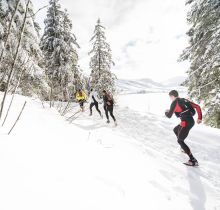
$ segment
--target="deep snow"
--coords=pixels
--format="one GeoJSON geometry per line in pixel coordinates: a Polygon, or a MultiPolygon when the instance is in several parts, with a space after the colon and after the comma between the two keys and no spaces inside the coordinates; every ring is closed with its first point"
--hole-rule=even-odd
{"type": "MultiPolygon", "coordinates": [[[[187,140],[200,164],[199,168],[188,168],[181,163],[188,159],[180,150],[172,131],[173,126],[178,123],[176,119],[168,120],[163,115],[164,110],[170,103],[166,94],[138,94],[122,95],[118,97],[115,113],[119,124],[116,128],[112,124],[107,126],[104,119],[100,119],[94,109],[94,116],[89,117],[88,112],[79,114],[75,120],[70,125],[65,119],[67,117],[61,117],[55,109],[50,109],[46,103],[43,107],[40,101],[19,96],[15,97],[15,103],[4,128],[0,128],[0,210],[7,210],[99,210],[194,210],[220,210],[220,151],[220,131],[201,125],[196,125],[187,140]],[[12,134],[8,137],[7,132],[13,123],[25,99],[28,102],[23,114],[12,134]]],[[[79,109],[75,107],[72,113],[79,109]]]]}

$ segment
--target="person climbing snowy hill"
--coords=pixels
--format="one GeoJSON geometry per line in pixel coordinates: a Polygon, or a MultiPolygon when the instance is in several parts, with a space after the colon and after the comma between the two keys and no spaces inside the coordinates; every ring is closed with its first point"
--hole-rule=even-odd
{"type": "Polygon", "coordinates": [[[190,149],[186,144],[185,142],[184,142],[195,123],[193,117],[195,114],[195,110],[193,109],[196,109],[198,115],[198,119],[197,122],[199,125],[202,121],[202,112],[200,106],[183,98],[179,98],[179,94],[176,90],[172,90],[169,94],[170,98],[172,102],[170,109],[165,112],[165,115],[169,118],[171,118],[174,112],[177,117],[181,119],[181,123],[174,128],[174,132],[178,140],[178,142],[182,149],[189,157],[189,161],[185,163],[186,165],[193,166],[198,166],[198,162],[193,155],[190,149]]]}

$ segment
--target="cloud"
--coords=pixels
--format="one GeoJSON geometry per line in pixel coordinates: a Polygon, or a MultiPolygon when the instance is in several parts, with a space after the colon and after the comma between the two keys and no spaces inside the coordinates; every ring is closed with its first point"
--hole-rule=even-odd
{"type": "MultiPolygon", "coordinates": [[[[92,47],[89,41],[92,35],[96,21],[100,17],[106,29],[107,40],[111,45],[114,59],[116,64],[113,70],[119,78],[138,78],[149,77],[155,80],[160,81],[175,76],[183,75],[188,67],[188,63],[178,63],[177,60],[179,55],[187,44],[187,38],[185,34],[187,30],[185,0],[180,0],[176,1],[170,0],[107,0],[82,0],[78,1],[60,0],[63,8],[67,8],[73,21],[73,31],[76,35],[81,48],[79,51],[80,57],[80,64],[87,74],[89,74],[89,58],[88,53],[92,47]]],[[[36,9],[43,5],[47,4],[47,0],[32,0],[36,7],[36,9]]],[[[38,20],[43,23],[42,19],[45,15],[45,11],[38,15],[38,20]]]]}

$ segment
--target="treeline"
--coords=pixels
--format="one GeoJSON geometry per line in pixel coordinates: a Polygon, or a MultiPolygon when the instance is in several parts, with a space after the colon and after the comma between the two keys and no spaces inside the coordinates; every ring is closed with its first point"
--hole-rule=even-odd
{"type": "Polygon", "coordinates": [[[45,25],[42,38],[40,35],[41,28],[35,19],[36,14],[31,0],[0,0],[0,91],[4,92],[4,96],[1,105],[1,110],[3,109],[5,99],[8,94],[13,94],[17,93],[27,96],[34,96],[38,97],[42,100],[51,101],[70,101],[74,99],[74,94],[77,89],[85,89],[91,86],[99,92],[104,88],[113,94],[115,90],[115,76],[111,72],[111,68],[113,63],[110,46],[106,41],[104,29],[99,19],[95,28],[94,34],[91,40],[92,44],[90,68],[91,72],[90,78],[85,76],[79,65],[78,49],[80,48],[76,37],[73,32],[73,25],[67,10],[61,7],[59,0],[50,0],[45,8],[41,9],[47,9],[47,14],[45,18],[45,25]]]}

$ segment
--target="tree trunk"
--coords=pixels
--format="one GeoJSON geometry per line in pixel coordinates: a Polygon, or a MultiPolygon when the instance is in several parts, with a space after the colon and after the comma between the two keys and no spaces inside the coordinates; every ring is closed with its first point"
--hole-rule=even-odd
{"type": "MultiPolygon", "coordinates": [[[[99,78],[100,80],[101,72],[100,73],[101,70],[101,57],[100,48],[99,50],[99,78]]],[[[97,81],[96,80],[96,82],[97,82],[97,81]]]]}
{"type": "Polygon", "coordinates": [[[53,103],[52,105],[53,95],[53,82],[51,85],[50,95],[49,96],[50,104],[50,108],[52,108],[53,103]]]}
{"type": "Polygon", "coordinates": [[[217,115],[218,116],[217,119],[217,128],[220,128],[220,112],[218,112],[217,115]]]}
{"type": "Polygon", "coordinates": [[[15,89],[14,89],[12,98],[10,102],[10,104],[7,111],[6,115],[2,124],[3,127],[6,121],[10,110],[15,96],[16,91],[20,84],[20,82],[25,70],[25,67],[24,67],[21,72],[17,83],[15,89]]]}

